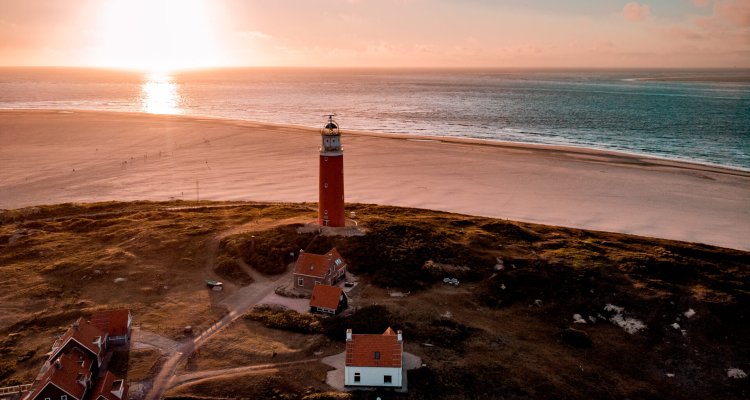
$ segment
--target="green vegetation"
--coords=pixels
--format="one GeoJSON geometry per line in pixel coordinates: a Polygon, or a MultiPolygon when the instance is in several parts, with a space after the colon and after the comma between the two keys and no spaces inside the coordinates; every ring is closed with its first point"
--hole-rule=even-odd
{"type": "Polygon", "coordinates": [[[320,333],[323,329],[318,317],[310,314],[301,314],[292,310],[283,310],[266,307],[255,307],[246,313],[243,317],[249,320],[260,322],[270,328],[285,330],[300,333],[320,333]]]}
{"type": "Polygon", "coordinates": [[[290,254],[306,247],[313,238],[315,234],[298,234],[297,229],[302,225],[298,224],[286,225],[255,233],[244,233],[228,237],[222,240],[220,248],[224,257],[234,257],[239,258],[256,270],[264,274],[272,275],[283,273],[288,265],[293,259],[290,254]]]}
{"type": "MultiPolygon", "coordinates": [[[[488,398],[748,398],[750,391],[748,380],[728,380],[726,368],[748,369],[750,332],[750,253],[697,244],[410,209],[369,205],[347,205],[356,214],[364,236],[323,236],[303,225],[315,217],[315,205],[297,204],[138,202],[128,203],[71,204],[14,210],[0,214],[0,275],[4,276],[0,302],[13,311],[0,318],[0,384],[31,381],[50,346],[50,340],[78,317],[103,307],[128,304],[142,328],[179,339],[186,324],[200,332],[224,315],[213,307],[225,293],[213,293],[205,287],[206,274],[230,282],[229,288],[251,283],[246,267],[270,276],[284,272],[300,249],[320,254],[336,246],[360,281],[352,315],[324,318],[268,308],[254,309],[245,316],[295,340],[278,341],[288,359],[308,358],[313,347],[332,355],[344,339],[347,327],[358,333],[382,333],[388,326],[405,332],[407,351],[420,355],[428,367],[409,372],[409,394],[357,392],[351,398],[417,399],[467,397],[467,391],[488,398]],[[604,308],[608,303],[624,308],[623,316],[640,320],[647,328],[632,336],[613,324],[604,308]],[[445,277],[460,279],[460,286],[442,284],[445,277]],[[587,323],[573,323],[573,314],[579,314],[587,323]],[[696,315],[688,319],[684,313],[691,308],[696,315]]],[[[272,378],[262,374],[236,380],[207,380],[183,387],[170,398],[254,397],[261,398],[338,398],[322,382],[326,368],[316,364],[308,369],[285,369],[272,378]]],[[[158,353],[115,360],[115,366],[148,377],[160,360],[158,353]]],[[[255,355],[257,362],[283,357],[270,348],[255,355]]],[[[239,330],[226,344],[247,338],[253,331],[239,330]]],[[[264,338],[242,343],[249,355],[264,338]]],[[[254,330],[267,328],[245,321],[254,330]]]]}

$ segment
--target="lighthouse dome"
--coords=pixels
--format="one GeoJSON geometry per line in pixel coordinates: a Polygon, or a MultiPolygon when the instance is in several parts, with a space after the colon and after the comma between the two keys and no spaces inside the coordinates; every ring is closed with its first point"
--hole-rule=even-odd
{"type": "Polygon", "coordinates": [[[338,126],[333,122],[329,122],[325,125],[325,129],[338,129],[338,126]]]}

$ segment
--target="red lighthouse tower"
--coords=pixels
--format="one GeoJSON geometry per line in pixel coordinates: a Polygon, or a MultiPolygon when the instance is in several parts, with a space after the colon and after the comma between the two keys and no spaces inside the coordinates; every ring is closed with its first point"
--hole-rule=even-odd
{"type": "Polygon", "coordinates": [[[323,226],[341,227],[345,226],[344,199],[343,150],[341,144],[339,128],[337,123],[331,118],[335,115],[328,115],[328,122],[321,131],[322,144],[320,149],[319,196],[319,208],[318,223],[323,226]]]}

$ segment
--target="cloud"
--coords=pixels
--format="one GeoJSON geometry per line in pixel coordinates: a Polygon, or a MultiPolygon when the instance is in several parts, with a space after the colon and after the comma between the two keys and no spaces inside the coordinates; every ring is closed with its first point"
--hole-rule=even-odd
{"type": "Polygon", "coordinates": [[[709,4],[710,2],[710,0],[693,0],[693,4],[697,7],[703,7],[709,4]]]}
{"type": "Polygon", "coordinates": [[[663,34],[671,39],[684,40],[688,40],[688,41],[705,39],[705,37],[699,33],[698,33],[693,30],[689,29],[679,26],[671,26],[661,29],[663,34]]]}
{"type": "Polygon", "coordinates": [[[238,32],[238,34],[241,38],[254,40],[255,39],[269,39],[272,37],[271,36],[262,32],[258,31],[241,31],[243,32],[238,32]]]}
{"type": "Polygon", "coordinates": [[[623,8],[622,12],[623,18],[629,21],[642,21],[649,18],[651,14],[650,6],[644,4],[640,4],[636,2],[631,2],[626,4],[623,8]]]}
{"type": "Polygon", "coordinates": [[[744,28],[750,26],[750,0],[732,0],[720,1],[716,0],[715,9],[716,14],[733,23],[744,28]]]}

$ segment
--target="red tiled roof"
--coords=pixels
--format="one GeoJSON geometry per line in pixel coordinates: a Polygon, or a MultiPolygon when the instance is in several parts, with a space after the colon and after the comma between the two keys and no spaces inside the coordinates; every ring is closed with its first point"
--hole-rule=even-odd
{"type": "Polygon", "coordinates": [[[295,269],[294,273],[297,274],[312,276],[320,278],[324,278],[334,271],[344,268],[346,263],[336,249],[334,248],[325,255],[321,255],[310,253],[302,253],[295,264],[295,269]],[[336,264],[336,260],[340,260],[339,265],[336,264]]]}
{"type": "Polygon", "coordinates": [[[374,334],[353,334],[351,340],[346,342],[346,366],[375,367],[393,367],[398,368],[402,366],[402,343],[398,341],[398,335],[389,327],[382,335],[374,334]],[[376,351],[380,358],[376,358],[376,351]]]}
{"type": "Polygon", "coordinates": [[[93,313],[90,320],[93,325],[112,336],[122,336],[128,334],[128,322],[130,315],[130,311],[127,309],[116,309],[112,310],[109,310],[93,313]]]}
{"type": "Polygon", "coordinates": [[[127,399],[128,389],[127,383],[122,379],[117,378],[115,375],[108,371],[104,375],[100,380],[89,398],[92,400],[98,400],[100,397],[106,400],[120,400],[127,399]],[[117,393],[118,389],[115,384],[122,385],[122,391],[120,396],[118,397],[117,393]]]}
{"type": "Polygon", "coordinates": [[[48,369],[43,374],[39,383],[31,394],[29,398],[32,399],[39,395],[48,384],[53,384],[77,399],[82,399],[87,388],[79,382],[79,377],[82,375],[90,379],[90,372],[92,363],[92,359],[87,356],[81,351],[77,349],[73,350],[58,357],[48,365],[48,369]]]}
{"type": "Polygon", "coordinates": [[[314,286],[309,305],[312,307],[318,307],[336,310],[338,307],[340,299],[343,294],[343,290],[339,287],[319,284],[314,286]]]}
{"type": "Polygon", "coordinates": [[[104,332],[81,317],[69,328],[60,340],[60,346],[53,353],[51,358],[56,358],[70,340],[74,340],[98,357],[100,357],[103,352],[103,344],[106,340],[106,333],[104,332]],[[100,345],[97,345],[93,342],[98,338],[100,338],[100,345]]]}

